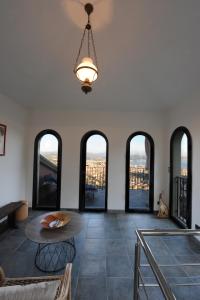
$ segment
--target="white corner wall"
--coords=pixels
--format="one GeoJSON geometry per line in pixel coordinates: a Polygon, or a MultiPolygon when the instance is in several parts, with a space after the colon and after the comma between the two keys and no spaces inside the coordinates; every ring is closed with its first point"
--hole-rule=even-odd
{"type": "Polygon", "coordinates": [[[79,180],[80,158],[80,142],[83,135],[90,130],[101,130],[107,137],[109,142],[108,173],[108,209],[113,210],[125,210],[125,165],[126,143],[128,136],[136,131],[144,131],[151,135],[155,144],[155,162],[154,209],[157,209],[157,202],[159,194],[164,188],[165,182],[163,178],[164,168],[164,138],[163,140],[165,126],[163,117],[160,113],[142,112],[88,112],[58,111],[40,111],[33,112],[30,127],[29,137],[28,172],[27,197],[30,202],[30,206],[32,206],[32,193],[33,171],[34,141],[37,134],[41,131],[47,129],[52,129],[57,131],[61,136],[63,144],[62,167],[61,208],[73,208],[77,209],[79,206],[79,180]]]}
{"type": "Polygon", "coordinates": [[[176,128],[180,126],[184,126],[190,131],[192,138],[192,228],[194,228],[196,223],[200,225],[200,220],[199,216],[200,210],[200,154],[200,104],[198,100],[194,103],[190,103],[177,107],[170,112],[168,122],[168,128],[166,138],[166,142],[168,146],[166,147],[167,151],[166,156],[167,158],[165,168],[166,194],[169,190],[169,175],[167,171],[167,168],[169,164],[169,159],[170,139],[173,132],[176,128]]]}
{"type": "Polygon", "coordinates": [[[0,156],[0,206],[13,201],[17,201],[25,199],[26,177],[26,166],[27,162],[26,147],[26,143],[27,113],[26,109],[10,100],[10,99],[0,94],[0,123],[6,125],[7,127],[6,141],[5,156],[0,156]]]}

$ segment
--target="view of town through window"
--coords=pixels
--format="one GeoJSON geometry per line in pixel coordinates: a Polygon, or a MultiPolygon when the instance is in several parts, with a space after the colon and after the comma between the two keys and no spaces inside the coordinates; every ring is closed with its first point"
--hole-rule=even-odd
{"type": "Polygon", "coordinates": [[[106,194],[105,196],[106,182],[106,147],[107,149],[106,141],[104,137],[98,134],[94,134],[88,138],[86,145],[86,166],[85,189],[85,208],[100,208],[105,209],[105,200],[106,194]]]}
{"type": "Polygon", "coordinates": [[[57,199],[57,175],[58,153],[58,139],[52,134],[46,134],[41,137],[39,144],[39,162],[38,166],[39,178],[38,187],[39,185],[38,194],[38,205],[41,207],[55,207],[57,199]]]}
{"type": "Polygon", "coordinates": [[[130,145],[130,154],[129,177],[129,208],[132,209],[138,208],[141,209],[149,209],[149,191],[150,169],[150,143],[148,139],[143,135],[137,135],[132,138],[130,145]]]}
{"type": "Polygon", "coordinates": [[[58,157],[58,141],[56,137],[52,134],[46,134],[41,138],[40,143],[40,154],[52,163],[56,165],[57,165],[58,157]]]}
{"type": "Polygon", "coordinates": [[[186,134],[184,133],[181,140],[181,176],[187,176],[188,171],[187,169],[188,159],[188,155],[187,151],[188,147],[188,142],[186,134]]]}
{"type": "Polygon", "coordinates": [[[187,165],[188,163],[188,159],[187,155],[188,155],[187,151],[188,147],[188,140],[186,134],[184,133],[181,140],[181,152],[180,154],[181,158],[180,177],[177,177],[176,182],[177,183],[176,190],[177,194],[179,198],[179,202],[177,209],[177,214],[180,219],[185,223],[186,223],[187,217],[187,183],[188,177],[187,179],[188,173],[187,165]]]}
{"type": "MultiPolygon", "coordinates": [[[[104,208],[105,206],[106,165],[106,141],[104,137],[98,134],[94,134],[88,138],[86,145],[86,166],[85,189],[85,208],[104,208]]],[[[129,180],[129,208],[140,208],[149,209],[149,191],[150,169],[150,141],[143,135],[135,135],[130,142],[130,157],[129,180]]],[[[57,183],[58,144],[57,138],[52,134],[45,134],[41,139],[39,145],[40,160],[39,169],[39,180],[40,202],[46,203],[45,198],[51,194],[51,202],[55,196],[55,191],[57,183]]],[[[181,139],[181,161],[180,176],[187,177],[187,137],[184,133],[181,139]]]]}
{"type": "Polygon", "coordinates": [[[187,212],[188,190],[188,138],[186,134],[181,130],[176,133],[176,134],[173,141],[173,171],[172,169],[173,175],[173,216],[181,221],[186,224],[187,220],[187,212]]]}

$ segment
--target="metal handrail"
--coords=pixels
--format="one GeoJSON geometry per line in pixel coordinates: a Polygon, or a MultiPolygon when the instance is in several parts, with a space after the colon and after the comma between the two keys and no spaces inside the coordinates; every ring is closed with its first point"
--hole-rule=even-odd
{"type": "MultiPolygon", "coordinates": [[[[154,229],[156,230],[136,230],[137,240],[137,242],[135,246],[135,263],[134,286],[134,300],[138,300],[139,299],[140,277],[141,279],[140,264],[141,247],[142,247],[152,270],[158,283],[159,284],[155,286],[159,286],[165,299],[168,300],[175,300],[176,298],[173,293],[162,272],[159,267],[153,254],[149,246],[145,240],[145,236],[187,236],[200,235],[200,230],[182,229],[170,229],[172,230],[166,229],[160,230],[154,229]]],[[[144,283],[142,287],[145,287],[144,283]]]]}

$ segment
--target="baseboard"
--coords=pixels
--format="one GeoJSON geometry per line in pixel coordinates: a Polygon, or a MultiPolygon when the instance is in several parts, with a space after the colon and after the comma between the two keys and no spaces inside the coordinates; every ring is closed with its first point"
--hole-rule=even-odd
{"type": "MultiPolygon", "coordinates": [[[[108,209],[105,213],[107,212],[110,213],[126,213],[124,209],[108,209]]],[[[65,210],[70,211],[79,212],[81,211],[77,208],[60,208],[60,210],[64,210],[65,212],[65,210]]],[[[155,216],[156,215],[158,214],[158,210],[156,210],[152,212],[155,216]]],[[[129,212],[131,214],[135,214],[136,212],[129,212]]],[[[29,207],[30,212],[32,209],[32,207],[29,207]]],[[[93,211],[86,211],[87,213],[90,212],[92,213],[93,211]]],[[[98,213],[98,212],[99,211],[94,211],[96,213],[98,213]]],[[[99,212],[100,213],[102,213],[102,211],[99,212]]],[[[140,213],[140,212],[138,212],[136,213],[140,213]]],[[[141,214],[142,213],[143,213],[142,211],[141,214]]]]}

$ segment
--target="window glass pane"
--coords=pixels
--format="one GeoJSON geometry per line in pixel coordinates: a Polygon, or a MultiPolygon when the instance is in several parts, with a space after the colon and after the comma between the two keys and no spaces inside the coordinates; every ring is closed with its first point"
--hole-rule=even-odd
{"type": "Polygon", "coordinates": [[[46,134],[41,138],[40,143],[40,155],[41,155],[54,164],[57,165],[58,159],[58,142],[57,138],[54,135],[50,134],[46,134]]]}
{"type": "Polygon", "coordinates": [[[129,177],[129,209],[150,209],[149,202],[149,191],[150,169],[150,143],[148,139],[143,135],[138,135],[133,137],[130,143],[130,154],[129,177]]]}
{"type": "Polygon", "coordinates": [[[40,207],[56,207],[57,197],[57,181],[58,149],[58,140],[54,135],[50,134],[45,134],[40,140],[39,144],[38,167],[38,190],[37,205],[40,207]]]}
{"type": "Polygon", "coordinates": [[[186,224],[187,218],[187,183],[188,177],[187,179],[188,171],[187,167],[188,163],[188,140],[187,136],[181,128],[176,134],[174,137],[173,142],[173,202],[172,209],[173,207],[172,213],[175,218],[177,218],[186,224]]]}
{"type": "Polygon", "coordinates": [[[181,142],[181,175],[183,176],[187,176],[187,171],[188,155],[187,151],[188,147],[188,142],[186,134],[184,132],[181,142]]]}
{"type": "Polygon", "coordinates": [[[95,208],[105,208],[106,186],[106,142],[105,138],[98,134],[94,134],[87,139],[86,146],[86,166],[85,189],[85,208],[91,208],[89,209],[95,208]]]}

